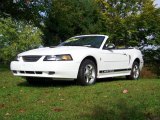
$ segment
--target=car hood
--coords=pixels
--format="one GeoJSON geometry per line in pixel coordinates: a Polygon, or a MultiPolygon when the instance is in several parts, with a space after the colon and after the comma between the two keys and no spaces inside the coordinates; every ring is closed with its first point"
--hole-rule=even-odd
{"type": "Polygon", "coordinates": [[[78,52],[82,53],[83,52],[87,52],[85,51],[89,49],[92,50],[90,49],[94,50],[98,48],[83,47],[82,45],[82,47],[72,46],[59,46],[57,47],[52,48],[48,47],[40,48],[27,51],[19,54],[19,56],[32,55],[50,55],[65,54],[70,54],[74,53],[78,54],[78,52]]]}

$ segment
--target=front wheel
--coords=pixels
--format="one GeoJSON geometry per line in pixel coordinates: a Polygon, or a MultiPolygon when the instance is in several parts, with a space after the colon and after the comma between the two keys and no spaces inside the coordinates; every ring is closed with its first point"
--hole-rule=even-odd
{"type": "Polygon", "coordinates": [[[138,80],[140,76],[140,70],[138,62],[135,61],[132,66],[131,73],[128,77],[127,75],[127,79],[134,80],[138,80]]]}
{"type": "Polygon", "coordinates": [[[82,85],[90,85],[95,83],[96,82],[97,74],[97,69],[95,63],[91,60],[87,59],[83,61],[79,69],[78,77],[77,78],[77,82],[82,85]]]}

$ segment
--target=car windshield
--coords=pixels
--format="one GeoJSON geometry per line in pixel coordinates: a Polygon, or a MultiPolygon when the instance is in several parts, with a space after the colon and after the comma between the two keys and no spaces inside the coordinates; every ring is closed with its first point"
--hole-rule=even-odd
{"type": "Polygon", "coordinates": [[[101,45],[105,37],[103,36],[82,36],[78,37],[73,37],[60,44],[59,46],[83,46],[96,48],[100,48],[101,45]]]}

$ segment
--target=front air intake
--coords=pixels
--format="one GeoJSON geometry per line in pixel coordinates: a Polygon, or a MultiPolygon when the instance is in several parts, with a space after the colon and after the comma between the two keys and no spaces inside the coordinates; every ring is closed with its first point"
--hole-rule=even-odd
{"type": "Polygon", "coordinates": [[[42,56],[22,56],[24,62],[35,62],[39,60],[42,56]]]}

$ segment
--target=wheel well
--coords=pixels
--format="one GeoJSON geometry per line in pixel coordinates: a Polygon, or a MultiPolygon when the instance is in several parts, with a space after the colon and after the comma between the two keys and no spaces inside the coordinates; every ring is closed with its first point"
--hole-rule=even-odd
{"type": "Polygon", "coordinates": [[[97,69],[97,63],[96,59],[92,56],[88,56],[84,58],[82,62],[87,59],[92,60],[95,64],[97,69]]]}
{"type": "Polygon", "coordinates": [[[133,61],[136,62],[140,65],[140,60],[141,59],[137,58],[133,61]]]}

